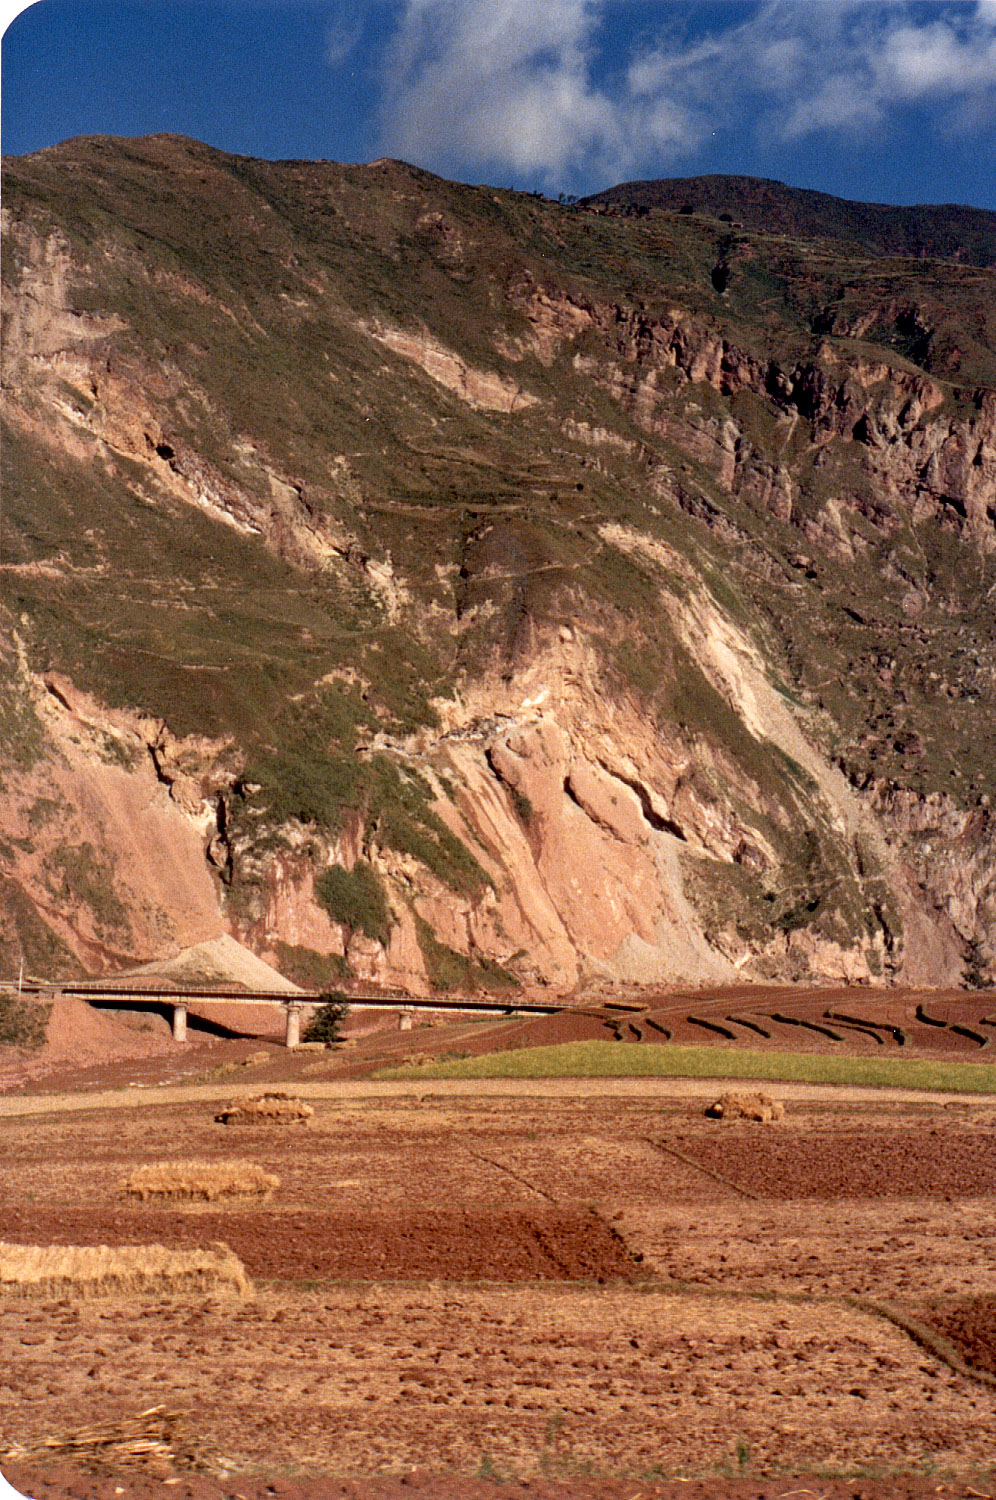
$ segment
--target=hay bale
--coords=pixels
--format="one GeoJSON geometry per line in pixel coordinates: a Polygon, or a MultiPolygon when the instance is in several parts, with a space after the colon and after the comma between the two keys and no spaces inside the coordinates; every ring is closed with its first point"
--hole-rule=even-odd
{"type": "Polygon", "coordinates": [[[215,1118],[216,1122],[228,1125],[237,1124],[251,1125],[260,1124],[273,1124],[284,1125],[302,1123],[312,1116],[313,1109],[301,1100],[283,1092],[268,1092],[247,1099],[229,1103],[215,1118]]]}
{"type": "Polygon", "coordinates": [[[126,1468],[145,1470],[154,1477],[167,1478],[178,1468],[217,1472],[231,1467],[232,1460],[224,1458],[215,1447],[194,1431],[186,1413],[173,1411],[161,1404],[133,1415],[87,1425],[65,1432],[46,1435],[0,1450],[0,1460],[22,1464],[59,1460],[72,1462],[74,1467],[118,1472],[126,1468]]]}
{"type": "Polygon", "coordinates": [[[710,1118],[727,1120],[744,1119],[767,1123],[784,1118],[784,1105],[762,1092],[725,1092],[713,1103],[706,1108],[705,1113],[710,1118]]]}
{"type": "Polygon", "coordinates": [[[253,1162],[235,1160],[221,1163],[189,1161],[170,1163],[153,1163],[136,1168],[120,1185],[124,1193],[143,1202],[153,1199],[161,1201],[204,1201],[213,1203],[228,1198],[268,1198],[279,1185],[279,1177],[266,1172],[253,1162]]]}
{"type": "Polygon", "coordinates": [[[109,1247],[29,1246],[0,1242],[0,1296],[57,1298],[157,1294],[233,1292],[244,1299],[253,1296],[253,1286],[241,1262],[227,1246],[218,1242],[209,1249],[171,1250],[159,1245],[109,1247]]]}

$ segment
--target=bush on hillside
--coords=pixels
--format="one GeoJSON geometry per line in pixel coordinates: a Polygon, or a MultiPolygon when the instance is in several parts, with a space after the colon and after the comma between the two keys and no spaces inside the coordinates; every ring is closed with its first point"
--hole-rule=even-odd
{"type": "Polygon", "coordinates": [[[351,930],[359,930],[372,939],[386,946],[392,923],[391,914],[379,876],[369,863],[359,859],[350,871],[339,865],[333,865],[319,876],[315,884],[316,893],[331,917],[351,930]]]}
{"type": "Polygon", "coordinates": [[[13,995],[0,995],[0,1045],[28,1048],[40,1047],[45,1039],[48,1017],[51,1007],[47,1005],[22,999],[13,995]]]}
{"type": "Polygon", "coordinates": [[[320,1042],[331,1047],[339,1038],[342,1026],[349,1009],[347,996],[339,991],[330,991],[322,995],[320,1004],[312,1016],[304,1031],[303,1040],[309,1042],[320,1042]]]}

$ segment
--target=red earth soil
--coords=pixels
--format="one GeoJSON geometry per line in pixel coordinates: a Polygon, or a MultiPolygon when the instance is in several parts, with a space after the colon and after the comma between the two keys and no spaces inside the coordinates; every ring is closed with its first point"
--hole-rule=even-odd
{"type": "Polygon", "coordinates": [[[936,1130],[928,1126],[919,1134],[901,1130],[838,1133],[821,1140],[817,1135],[758,1125],[718,1134],[679,1132],[659,1139],[662,1147],[674,1147],[733,1186],[756,1196],[773,1199],[980,1196],[996,1193],[996,1144],[990,1131],[943,1130],[943,1150],[936,1130]]]}
{"type": "Polygon", "coordinates": [[[996,1376],[996,1294],[965,1299],[941,1308],[935,1307],[921,1308],[918,1313],[919,1319],[947,1339],[968,1363],[996,1376]]]}
{"type": "Polygon", "coordinates": [[[485,1215],[467,1211],[351,1215],[340,1208],[316,1212],[286,1211],[271,1219],[259,1212],[201,1212],[187,1220],[170,1209],[47,1211],[11,1205],[4,1216],[4,1238],[14,1243],[127,1245],[155,1243],[172,1249],[222,1241],[235,1252],[251,1276],[288,1279],[375,1277],[556,1281],[634,1279],[643,1273],[619,1236],[594,1213],[538,1206],[527,1213],[497,1212],[485,1215]]]}
{"type": "Polygon", "coordinates": [[[980,1480],[981,1488],[932,1476],[889,1476],[850,1478],[803,1476],[746,1479],[729,1477],[653,1482],[630,1479],[562,1480],[539,1478],[503,1483],[416,1470],[399,1477],[286,1479],[239,1476],[224,1480],[194,1473],[174,1477],[166,1488],[162,1478],[116,1471],[112,1476],[80,1472],[66,1465],[43,1468],[8,1464],[6,1478],[32,1500],[203,1500],[412,1500],[510,1500],[511,1495],[523,1500],[923,1500],[967,1500],[968,1496],[991,1500],[994,1487],[980,1480]]]}

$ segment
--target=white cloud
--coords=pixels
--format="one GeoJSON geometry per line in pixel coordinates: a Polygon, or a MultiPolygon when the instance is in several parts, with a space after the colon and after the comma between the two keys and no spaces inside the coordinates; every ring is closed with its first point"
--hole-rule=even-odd
{"type": "Polygon", "coordinates": [[[667,89],[676,97],[712,101],[701,106],[715,117],[720,109],[737,109],[752,95],[764,129],[786,140],[813,132],[866,130],[886,122],[895,106],[918,101],[965,106],[996,92],[996,0],[976,0],[975,4],[912,5],[906,0],[766,0],[746,19],[684,50],[654,47],[630,63],[630,87],[667,89]]]}
{"type": "Polygon", "coordinates": [[[996,6],[981,7],[973,25],[960,34],[948,23],[940,21],[918,28],[908,26],[898,27],[888,36],[874,64],[880,91],[886,95],[901,98],[916,98],[931,94],[962,95],[996,85],[996,6]]]}
{"type": "Polygon", "coordinates": [[[360,18],[355,16],[351,18],[344,15],[337,15],[326,24],[326,61],[333,67],[341,66],[356,50],[361,39],[363,27],[360,18]]]}
{"type": "Polygon", "coordinates": [[[601,0],[407,0],[404,18],[386,63],[389,85],[384,120],[384,147],[399,154],[439,161],[459,159],[482,168],[500,167],[556,182],[580,168],[614,177],[636,166],[648,145],[676,152],[698,141],[699,127],[681,105],[662,97],[614,96],[594,82],[594,45],[603,7],[601,0]]]}
{"type": "Polygon", "coordinates": [[[911,0],[768,0],[711,11],[711,30],[669,31],[680,19],[695,21],[695,9],[637,0],[402,0],[400,21],[384,63],[383,149],[446,169],[507,172],[558,185],[582,173],[590,182],[670,169],[712,133],[737,128],[787,140],[817,133],[859,133],[888,126],[893,110],[913,102],[948,108],[950,122],[977,120],[986,105],[996,105],[996,0],[938,0],[929,7],[911,0]],[[643,41],[625,56],[608,59],[596,50],[605,45],[602,23],[628,5],[639,12],[643,41]]]}

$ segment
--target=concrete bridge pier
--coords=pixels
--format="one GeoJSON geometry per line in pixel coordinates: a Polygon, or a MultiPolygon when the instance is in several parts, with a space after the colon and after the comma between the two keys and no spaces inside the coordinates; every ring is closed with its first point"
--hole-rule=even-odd
{"type": "Polygon", "coordinates": [[[415,1012],[414,1007],[404,1007],[401,1012],[399,1022],[399,1031],[408,1031],[412,1029],[414,1024],[415,1012]]]}
{"type": "Polygon", "coordinates": [[[181,1043],[186,1041],[187,1035],[187,1006],[183,1004],[173,1004],[172,1035],[174,1040],[181,1043]]]}
{"type": "Polygon", "coordinates": [[[286,1006],[286,1021],[285,1044],[288,1049],[296,1049],[300,1043],[300,1018],[302,1007],[301,1002],[289,1002],[286,1006]]]}

